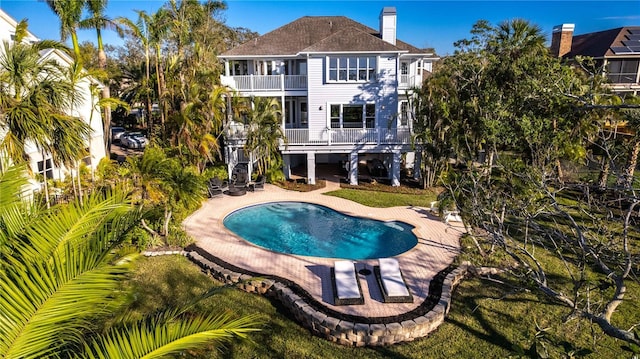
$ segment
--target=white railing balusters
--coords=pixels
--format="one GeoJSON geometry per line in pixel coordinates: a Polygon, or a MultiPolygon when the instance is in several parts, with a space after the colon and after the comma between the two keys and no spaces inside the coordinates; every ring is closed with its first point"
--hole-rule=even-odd
{"type": "Polygon", "coordinates": [[[297,90],[307,90],[307,75],[240,75],[238,76],[222,76],[222,83],[237,90],[244,91],[274,91],[297,90]]]}

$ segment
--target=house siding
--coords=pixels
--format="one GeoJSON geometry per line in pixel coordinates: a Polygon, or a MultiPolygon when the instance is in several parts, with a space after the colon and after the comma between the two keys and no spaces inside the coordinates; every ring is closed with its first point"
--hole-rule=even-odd
{"type": "Polygon", "coordinates": [[[398,99],[396,87],[396,78],[397,56],[378,56],[377,61],[377,80],[369,83],[326,83],[326,56],[315,56],[308,59],[308,88],[309,110],[309,128],[311,133],[320,136],[329,125],[329,104],[366,103],[376,103],[376,127],[386,128],[397,113],[398,99]]]}

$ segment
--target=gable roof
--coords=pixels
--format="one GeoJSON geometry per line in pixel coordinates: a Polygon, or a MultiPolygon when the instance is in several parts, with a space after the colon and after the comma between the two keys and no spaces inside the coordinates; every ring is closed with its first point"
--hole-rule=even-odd
{"type": "Polygon", "coordinates": [[[379,32],[362,24],[343,16],[305,16],[234,48],[220,55],[220,57],[267,56],[295,56],[301,53],[314,52],[399,52],[430,55],[421,50],[397,39],[395,46],[381,39],[379,32]]]}
{"type": "MultiPolygon", "coordinates": [[[[574,36],[572,40],[571,51],[563,57],[572,58],[578,55],[587,56],[598,58],[619,56],[622,54],[616,54],[610,49],[613,47],[625,47],[623,41],[627,42],[632,31],[635,33],[640,33],[640,26],[630,26],[617,28],[574,36]]],[[[624,56],[635,55],[640,55],[637,53],[623,53],[624,56]]]]}

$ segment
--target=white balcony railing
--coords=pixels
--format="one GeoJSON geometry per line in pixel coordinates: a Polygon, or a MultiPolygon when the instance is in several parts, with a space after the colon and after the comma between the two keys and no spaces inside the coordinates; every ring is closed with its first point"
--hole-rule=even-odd
{"type": "Polygon", "coordinates": [[[399,87],[404,88],[420,87],[421,85],[422,80],[422,76],[417,75],[413,75],[403,74],[405,75],[400,75],[399,80],[399,87]]]}
{"type": "Polygon", "coordinates": [[[241,91],[253,92],[260,91],[274,91],[297,90],[307,90],[307,75],[242,75],[240,76],[221,76],[221,83],[234,89],[241,91]]]}
{"type": "Polygon", "coordinates": [[[411,133],[409,129],[395,129],[378,128],[374,129],[331,129],[315,130],[303,129],[285,129],[285,135],[289,145],[304,145],[309,144],[324,145],[367,144],[409,144],[411,140],[411,133]]]}

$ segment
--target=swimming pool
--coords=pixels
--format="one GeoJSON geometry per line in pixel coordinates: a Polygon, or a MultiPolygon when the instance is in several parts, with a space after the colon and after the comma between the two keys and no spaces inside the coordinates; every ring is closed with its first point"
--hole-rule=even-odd
{"type": "Polygon", "coordinates": [[[301,202],[273,202],[243,208],[235,211],[224,218],[223,225],[239,236],[256,245],[277,252],[307,256],[358,260],[388,257],[397,255],[407,251],[417,245],[417,238],[412,232],[413,226],[399,221],[386,222],[365,218],[349,216],[320,205],[301,202]]]}

